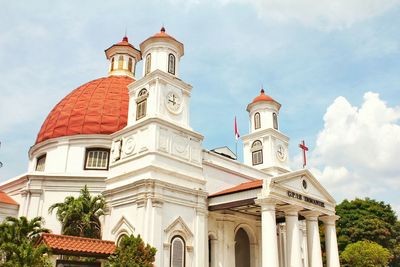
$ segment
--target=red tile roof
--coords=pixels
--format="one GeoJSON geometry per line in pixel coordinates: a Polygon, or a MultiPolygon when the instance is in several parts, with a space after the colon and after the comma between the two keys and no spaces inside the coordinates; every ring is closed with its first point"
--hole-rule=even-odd
{"type": "Polygon", "coordinates": [[[15,201],[9,196],[5,193],[1,191],[0,192],[0,203],[2,203],[14,205],[20,205],[15,201]]]}
{"type": "Polygon", "coordinates": [[[49,139],[58,137],[82,134],[111,134],[125,127],[127,123],[129,98],[127,86],[135,80],[126,76],[110,76],[91,81],[79,87],[73,91],[58,103],[48,115],[41,128],[36,140],[36,144],[49,139]]]}
{"type": "Polygon", "coordinates": [[[57,254],[68,255],[96,256],[101,256],[106,257],[114,253],[116,247],[113,241],[109,241],[89,238],[85,238],[73,236],[51,234],[47,233],[43,233],[39,242],[43,243],[51,249],[53,253],[57,254]]]}
{"type": "Polygon", "coordinates": [[[252,181],[240,184],[236,186],[226,189],[210,195],[209,197],[214,197],[223,195],[228,194],[235,193],[248,190],[262,187],[263,180],[254,180],[256,181],[252,181]]]}

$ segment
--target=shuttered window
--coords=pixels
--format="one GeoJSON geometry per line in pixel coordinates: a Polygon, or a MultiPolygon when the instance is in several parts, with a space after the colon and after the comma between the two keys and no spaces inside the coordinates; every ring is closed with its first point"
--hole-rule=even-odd
{"type": "Polygon", "coordinates": [[[184,267],[185,265],[185,243],[183,239],[179,236],[177,236],[173,238],[171,244],[171,262],[170,267],[184,267]]]}
{"type": "Polygon", "coordinates": [[[147,105],[147,101],[148,93],[146,89],[142,89],[139,93],[136,101],[137,103],[136,116],[136,120],[138,120],[146,116],[147,105]]]}
{"type": "Polygon", "coordinates": [[[85,169],[90,170],[106,170],[108,169],[109,155],[109,149],[99,148],[90,148],[86,150],[86,152],[85,169]]]}
{"type": "Polygon", "coordinates": [[[261,141],[257,140],[253,142],[251,150],[252,152],[252,164],[254,165],[258,165],[263,163],[263,158],[262,145],[261,141]]]}
{"type": "Polygon", "coordinates": [[[258,113],[255,113],[254,117],[254,121],[255,129],[259,129],[261,126],[260,113],[256,112],[258,113]]]}
{"type": "Polygon", "coordinates": [[[46,154],[43,155],[37,158],[37,161],[35,170],[38,171],[44,171],[45,169],[46,158],[46,154]]]}

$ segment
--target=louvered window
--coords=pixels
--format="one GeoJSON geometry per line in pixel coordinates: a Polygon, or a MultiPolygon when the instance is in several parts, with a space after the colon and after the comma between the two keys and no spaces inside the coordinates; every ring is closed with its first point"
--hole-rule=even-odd
{"type": "Polygon", "coordinates": [[[257,140],[253,142],[251,150],[252,152],[252,164],[254,165],[258,165],[263,163],[263,158],[262,145],[261,141],[257,140]]]}
{"type": "Polygon", "coordinates": [[[185,243],[183,239],[179,236],[177,236],[173,238],[171,244],[171,260],[170,267],[184,267],[185,265],[185,243]]]}
{"type": "Polygon", "coordinates": [[[277,114],[275,113],[273,113],[273,128],[277,130],[278,130],[278,121],[277,114]]]}
{"type": "Polygon", "coordinates": [[[148,93],[146,89],[142,89],[139,93],[136,102],[137,102],[136,119],[137,120],[138,120],[146,116],[147,105],[147,101],[148,93]]]}
{"type": "Polygon", "coordinates": [[[254,121],[255,129],[259,129],[261,126],[260,113],[256,112],[258,113],[255,113],[254,117],[254,121]]]}
{"type": "Polygon", "coordinates": [[[132,72],[133,62],[132,58],[129,58],[128,61],[128,71],[131,72],[132,72]]]}
{"type": "Polygon", "coordinates": [[[145,69],[145,74],[146,76],[149,72],[150,74],[151,66],[151,54],[149,54],[146,56],[145,69]]]}
{"type": "Polygon", "coordinates": [[[88,148],[86,151],[85,169],[90,170],[106,170],[108,169],[109,155],[110,150],[109,149],[99,148],[88,148]]]}
{"type": "Polygon", "coordinates": [[[169,54],[168,63],[168,72],[172,74],[175,74],[175,56],[173,54],[169,54]]]}
{"type": "Polygon", "coordinates": [[[44,171],[45,169],[46,158],[46,154],[43,155],[37,158],[37,161],[35,170],[38,171],[44,171]]]}

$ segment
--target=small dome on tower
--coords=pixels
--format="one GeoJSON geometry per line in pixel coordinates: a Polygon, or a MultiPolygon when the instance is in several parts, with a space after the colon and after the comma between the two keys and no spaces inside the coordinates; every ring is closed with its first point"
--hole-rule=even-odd
{"type": "Polygon", "coordinates": [[[135,74],[136,63],[141,60],[141,52],[137,49],[131,44],[129,42],[127,36],[124,36],[122,40],[105,50],[106,56],[109,61],[110,59],[109,75],[122,76],[129,76],[133,78],[135,74]]]}
{"type": "Polygon", "coordinates": [[[281,104],[276,101],[270,96],[265,94],[265,92],[263,88],[262,88],[259,95],[253,99],[253,100],[247,107],[247,111],[250,111],[250,108],[256,104],[256,103],[263,102],[271,102],[275,105],[277,105],[278,110],[280,109],[281,105],[281,104]]]}
{"type": "Polygon", "coordinates": [[[184,54],[184,48],[183,44],[170,35],[166,33],[166,30],[164,26],[159,30],[161,31],[148,38],[140,44],[140,49],[143,51],[145,51],[147,46],[155,42],[161,41],[165,41],[177,47],[180,54],[179,56],[183,56],[184,54]]]}

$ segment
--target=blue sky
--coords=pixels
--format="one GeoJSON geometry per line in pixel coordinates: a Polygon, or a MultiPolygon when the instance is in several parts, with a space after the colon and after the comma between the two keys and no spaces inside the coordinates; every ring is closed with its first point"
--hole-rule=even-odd
{"type": "Polygon", "coordinates": [[[239,130],[243,136],[248,130],[247,104],[258,94],[262,83],[268,94],[281,103],[280,129],[291,138],[290,151],[293,169],[301,167],[300,152],[297,145],[304,138],[310,147],[310,168],[338,201],[349,198],[369,196],[390,203],[399,212],[400,166],[397,160],[400,156],[400,27],[400,0],[339,0],[335,1],[305,0],[300,1],[288,0],[162,0],[150,1],[2,1],[0,12],[0,110],[1,114],[0,127],[0,160],[5,165],[0,170],[1,182],[27,170],[27,151],[34,141],[44,119],[55,104],[76,87],[90,80],[106,75],[107,65],[103,50],[121,39],[127,27],[129,41],[137,47],[141,41],[159,31],[162,24],[166,26],[167,32],[185,44],[185,53],[181,65],[181,78],[194,86],[191,102],[191,126],[205,136],[204,146],[209,149],[228,144],[234,151],[233,118],[237,115],[239,130]]]}

